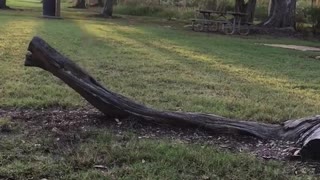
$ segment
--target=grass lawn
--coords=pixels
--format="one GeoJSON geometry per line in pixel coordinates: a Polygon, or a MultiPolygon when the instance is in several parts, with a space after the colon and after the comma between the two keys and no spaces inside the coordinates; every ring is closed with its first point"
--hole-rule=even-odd
{"type": "MultiPolygon", "coordinates": [[[[289,119],[318,114],[320,110],[320,61],[309,57],[318,55],[310,52],[301,52],[257,45],[261,43],[276,43],[319,46],[319,42],[314,42],[280,38],[250,36],[244,37],[197,33],[165,25],[161,20],[154,20],[162,23],[143,23],[132,18],[112,19],[104,20],[84,17],[85,13],[81,11],[63,9],[74,16],[70,19],[57,20],[37,18],[39,4],[33,5],[34,1],[20,1],[8,0],[8,5],[36,10],[27,12],[0,11],[0,108],[54,108],[58,107],[69,108],[83,107],[87,104],[82,98],[56,78],[42,70],[23,67],[23,60],[29,42],[34,35],[42,37],[58,50],[75,61],[110,89],[150,106],[161,109],[214,113],[222,116],[275,123],[289,119]]],[[[35,144],[41,144],[55,150],[53,137],[45,136],[51,132],[39,132],[32,138],[25,134],[26,126],[18,122],[17,128],[11,133],[0,134],[0,167],[0,177],[18,179],[26,177],[42,178],[87,179],[91,178],[156,179],[195,179],[211,177],[211,179],[284,179],[300,178],[291,176],[284,169],[281,163],[260,161],[246,155],[237,155],[226,152],[217,152],[212,146],[203,148],[196,145],[187,145],[165,140],[139,140],[135,135],[125,134],[126,142],[106,130],[96,129],[80,143],[76,143],[76,147],[50,154],[35,144]],[[93,169],[91,165],[98,164],[112,164],[111,170],[107,172],[93,169]]],[[[4,125],[11,122],[11,118],[2,120],[4,125]]]]}
{"type": "Polygon", "coordinates": [[[28,107],[81,106],[85,104],[78,95],[47,73],[36,69],[28,69],[22,66],[24,56],[28,43],[34,35],[41,36],[60,51],[78,63],[109,88],[151,106],[162,109],[190,111],[209,112],[228,117],[273,122],[277,122],[289,119],[318,114],[320,110],[320,79],[318,75],[320,71],[319,61],[309,58],[312,53],[281,49],[261,46],[255,43],[280,43],[317,45],[316,43],[293,40],[249,37],[248,38],[232,37],[221,35],[209,35],[174,29],[155,24],[151,25],[137,24],[123,20],[96,21],[92,20],[51,20],[29,17],[17,17],[4,15],[0,17],[1,49],[1,63],[0,70],[1,76],[0,107],[28,107]]]}
{"type": "MultiPolygon", "coordinates": [[[[147,139],[141,138],[127,130],[123,133],[115,132],[107,128],[90,126],[90,131],[85,128],[75,131],[61,127],[49,129],[47,126],[40,130],[34,130],[34,126],[38,127],[42,123],[33,119],[29,121],[34,125],[29,125],[8,119],[0,119],[0,146],[1,150],[0,161],[0,179],[39,179],[43,178],[52,179],[164,179],[254,179],[304,179],[313,177],[300,174],[297,176],[292,175],[295,169],[291,169],[278,162],[272,161],[267,162],[255,159],[253,156],[246,154],[233,154],[227,151],[219,151],[211,145],[204,144],[200,145],[186,144],[178,140],[158,139],[147,139]],[[63,129],[63,133],[59,132],[63,129]]],[[[39,118],[40,121],[52,120],[50,116],[39,118]]]]}

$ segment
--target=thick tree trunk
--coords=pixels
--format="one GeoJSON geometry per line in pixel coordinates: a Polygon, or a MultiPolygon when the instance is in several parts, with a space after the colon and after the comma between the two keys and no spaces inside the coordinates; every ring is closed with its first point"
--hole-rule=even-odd
{"type": "Polygon", "coordinates": [[[119,94],[113,92],[105,88],[92,77],[73,62],[59,53],[39,37],[34,37],[30,43],[28,48],[29,52],[26,56],[25,66],[32,66],[41,68],[51,73],[55,76],[59,78],[76,91],[90,103],[106,115],[110,117],[117,118],[135,117],[146,121],[158,123],[164,123],[181,127],[203,128],[210,131],[218,133],[241,134],[249,135],[266,140],[274,139],[278,140],[293,141],[302,146],[301,156],[312,158],[320,158],[320,116],[287,121],[282,124],[270,124],[248,121],[235,120],[211,114],[163,111],[156,110],[135,102],[119,94]]]}
{"type": "Polygon", "coordinates": [[[279,28],[289,28],[287,27],[295,28],[296,20],[295,22],[296,4],[296,0],[273,0],[271,1],[270,14],[268,18],[265,22],[262,23],[262,25],[266,27],[279,28]]]}
{"type": "Polygon", "coordinates": [[[98,6],[103,7],[104,5],[103,0],[98,0],[98,6]]]}
{"type": "Polygon", "coordinates": [[[106,0],[105,3],[104,7],[102,11],[102,15],[105,17],[112,17],[113,13],[113,2],[114,4],[113,0],[106,0]]]}
{"type": "Polygon", "coordinates": [[[249,0],[247,4],[246,10],[247,18],[247,22],[249,22],[253,23],[254,19],[255,12],[256,6],[256,0],[249,0]]]}
{"type": "Polygon", "coordinates": [[[76,2],[74,6],[71,8],[76,8],[83,9],[87,8],[86,5],[86,0],[76,0],[76,2]]]}
{"type": "Polygon", "coordinates": [[[268,16],[269,16],[273,15],[271,13],[273,12],[274,8],[274,6],[271,6],[274,4],[274,0],[269,0],[268,11],[268,16]]]}
{"type": "Polygon", "coordinates": [[[0,0],[0,9],[5,9],[9,8],[6,4],[6,0],[0,0]]]}
{"type": "Polygon", "coordinates": [[[251,24],[254,20],[255,11],[256,5],[256,0],[248,0],[247,4],[244,0],[236,0],[235,9],[236,12],[239,12],[247,14],[247,16],[243,18],[242,19],[243,22],[251,22],[251,24]]]}
{"type": "Polygon", "coordinates": [[[103,0],[98,0],[98,2],[97,0],[95,4],[90,4],[91,7],[104,7],[104,3],[103,0]]]}

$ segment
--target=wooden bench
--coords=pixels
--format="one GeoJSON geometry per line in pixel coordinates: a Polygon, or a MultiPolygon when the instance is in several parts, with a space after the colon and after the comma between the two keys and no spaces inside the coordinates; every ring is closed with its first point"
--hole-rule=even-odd
{"type": "Polygon", "coordinates": [[[192,30],[197,31],[197,30],[202,31],[204,31],[206,27],[207,32],[208,31],[214,31],[214,32],[219,30],[219,28],[223,23],[227,23],[226,22],[225,20],[216,20],[200,19],[191,19],[192,23],[192,30]],[[200,29],[197,29],[196,26],[201,26],[200,29]]]}
{"type": "Polygon", "coordinates": [[[250,33],[251,27],[249,27],[253,25],[253,23],[248,22],[242,23],[238,24],[240,23],[234,24],[235,23],[230,21],[226,21],[224,23],[223,21],[222,27],[222,31],[226,34],[228,35],[232,35],[236,33],[236,32],[240,34],[241,35],[247,35],[250,33]]]}

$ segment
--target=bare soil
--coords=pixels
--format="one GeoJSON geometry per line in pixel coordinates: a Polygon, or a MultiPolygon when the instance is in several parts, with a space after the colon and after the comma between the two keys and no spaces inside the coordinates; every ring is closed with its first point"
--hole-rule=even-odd
{"type": "Polygon", "coordinates": [[[221,133],[212,134],[201,129],[183,129],[176,127],[167,126],[162,124],[151,124],[136,118],[118,119],[108,118],[96,110],[91,107],[77,109],[44,109],[40,110],[28,109],[0,109],[0,118],[8,118],[17,123],[21,123],[24,127],[24,134],[36,135],[43,131],[52,133],[63,142],[63,139],[73,134],[91,130],[104,129],[108,130],[117,135],[121,135],[127,132],[134,133],[140,139],[165,139],[181,143],[192,144],[198,144],[202,146],[212,146],[217,148],[222,151],[228,151],[236,153],[245,153],[253,155],[262,160],[273,160],[285,162],[290,170],[297,174],[307,171],[314,173],[320,173],[320,162],[303,161],[299,156],[292,155],[300,148],[292,142],[276,141],[262,141],[258,139],[247,136],[221,135],[221,133]]]}

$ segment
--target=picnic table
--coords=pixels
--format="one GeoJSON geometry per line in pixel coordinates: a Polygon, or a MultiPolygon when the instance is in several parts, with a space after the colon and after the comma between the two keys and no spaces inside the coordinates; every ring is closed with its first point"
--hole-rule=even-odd
{"type": "Polygon", "coordinates": [[[243,17],[247,16],[247,14],[239,12],[227,12],[223,11],[201,10],[197,10],[194,19],[192,19],[192,27],[194,31],[201,31],[216,32],[220,30],[224,32],[226,34],[233,34],[238,33],[242,35],[248,35],[250,31],[250,26],[251,24],[247,22],[243,22],[243,17]],[[232,16],[232,18],[228,20],[228,16],[232,16]]]}
{"type": "Polygon", "coordinates": [[[201,14],[203,14],[203,18],[204,17],[208,19],[210,19],[211,15],[211,14],[215,14],[222,17],[226,17],[225,16],[226,13],[222,11],[205,10],[195,10],[201,14]]]}
{"type": "Polygon", "coordinates": [[[225,23],[223,29],[223,31],[227,34],[234,34],[237,32],[242,35],[248,35],[250,32],[250,25],[252,25],[252,24],[246,21],[243,21],[244,17],[248,16],[247,15],[246,13],[236,12],[228,12],[226,13],[233,16],[233,18],[227,23],[225,23]],[[231,20],[232,23],[230,23],[231,20]]]}

